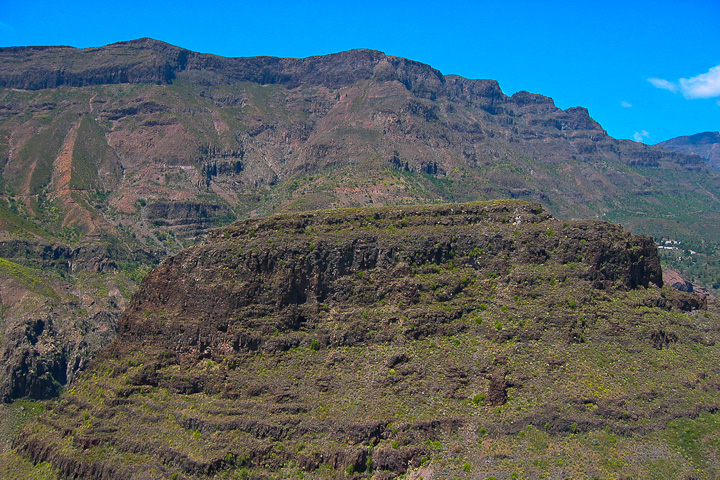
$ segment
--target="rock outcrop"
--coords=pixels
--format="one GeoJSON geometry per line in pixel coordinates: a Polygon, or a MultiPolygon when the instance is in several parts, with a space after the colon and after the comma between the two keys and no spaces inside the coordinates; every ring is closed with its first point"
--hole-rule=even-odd
{"type": "Polygon", "coordinates": [[[137,262],[152,264],[154,260],[151,254],[142,251],[132,254],[116,245],[99,243],[70,246],[39,240],[16,239],[0,241],[0,378],[0,401],[5,402],[20,398],[43,399],[54,397],[77,377],[94,356],[114,338],[122,311],[127,304],[134,285],[120,270],[119,266],[135,257],[137,262]]]}

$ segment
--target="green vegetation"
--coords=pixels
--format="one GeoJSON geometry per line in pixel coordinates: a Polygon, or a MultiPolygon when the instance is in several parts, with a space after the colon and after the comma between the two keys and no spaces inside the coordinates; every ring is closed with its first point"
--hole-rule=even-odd
{"type": "Polygon", "coordinates": [[[40,295],[54,299],[59,300],[59,296],[43,279],[43,273],[16,263],[0,258],[0,275],[5,275],[19,282],[30,290],[40,295]]]}
{"type": "Polygon", "coordinates": [[[45,412],[45,403],[25,400],[19,400],[9,404],[0,404],[0,478],[7,480],[51,480],[57,477],[57,470],[45,462],[34,465],[27,459],[19,455],[10,448],[13,440],[28,423],[45,412]]]}
{"type": "MultiPolygon", "coordinates": [[[[660,248],[659,253],[663,265],[682,273],[683,277],[689,281],[709,289],[716,296],[720,294],[720,242],[708,240],[687,235],[681,235],[671,240],[680,241],[679,245],[670,244],[669,249],[660,248]]],[[[658,239],[662,247],[668,246],[663,243],[662,239],[658,239]]]]}
{"type": "Polygon", "coordinates": [[[72,152],[72,166],[70,184],[71,188],[86,190],[99,187],[99,181],[97,167],[93,160],[103,154],[97,150],[104,148],[108,148],[101,130],[90,116],[85,116],[81,121],[77,131],[78,139],[72,152]]]}
{"type": "MultiPolygon", "coordinates": [[[[24,167],[21,178],[27,179],[30,193],[37,194],[50,182],[52,171],[53,161],[60,153],[63,142],[70,128],[70,120],[69,115],[63,115],[53,119],[52,123],[35,136],[31,137],[18,153],[24,167]]],[[[20,193],[15,189],[13,193],[20,193]]]]}

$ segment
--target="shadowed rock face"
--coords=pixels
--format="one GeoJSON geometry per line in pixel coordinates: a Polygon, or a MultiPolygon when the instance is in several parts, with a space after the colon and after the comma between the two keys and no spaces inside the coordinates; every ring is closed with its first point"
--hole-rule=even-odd
{"type": "Polygon", "coordinates": [[[121,313],[128,301],[120,291],[129,289],[131,283],[117,274],[118,263],[124,256],[113,245],[93,244],[72,247],[48,243],[40,240],[19,239],[0,243],[0,306],[2,310],[2,323],[0,347],[0,401],[6,402],[23,397],[41,399],[54,397],[81,372],[92,358],[114,338],[121,313]],[[83,280],[73,287],[65,278],[77,275],[83,280]]]}
{"type": "MultiPolygon", "coordinates": [[[[81,87],[86,86],[131,83],[147,83],[168,84],[178,78],[187,78],[205,85],[250,82],[264,84],[279,84],[292,88],[302,85],[321,85],[335,90],[365,80],[398,81],[419,97],[433,98],[445,92],[445,79],[440,72],[426,65],[397,57],[388,57],[382,52],[364,49],[347,51],[332,55],[301,59],[265,57],[228,58],[194,52],[150,39],[140,39],[97,48],[77,49],[70,47],[13,47],[0,49],[0,86],[30,90],[53,88],[61,86],[81,87]]],[[[465,90],[473,96],[484,96],[500,99],[504,97],[495,81],[468,81],[469,88],[464,88],[463,81],[455,81],[447,88],[447,92],[459,96],[465,96],[465,90]]]]}
{"type": "MultiPolygon", "coordinates": [[[[338,211],[280,216],[248,221],[211,233],[207,245],[195,247],[169,259],[148,278],[128,309],[120,326],[120,336],[155,336],[157,317],[144,314],[149,311],[175,312],[171,324],[181,324],[184,331],[189,328],[221,331],[228,318],[250,318],[256,315],[275,317],[281,328],[295,328],[305,323],[326,302],[345,302],[355,295],[356,282],[348,282],[348,277],[366,271],[377,272],[377,299],[383,298],[383,283],[399,280],[393,272],[410,264],[420,265],[453,261],[454,265],[473,269],[477,276],[512,269],[512,264],[533,264],[582,262],[587,266],[578,276],[600,289],[610,285],[627,289],[663,284],[655,244],[648,237],[632,237],[616,226],[600,222],[574,222],[565,228],[535,204],[511,203],[471,204],[352,212],[338,211]],[[504,229],[495,233],[487,232],[490,225],[504,229]],[[272,238],[275,232],[282,232],[282,237],[276,241],[272,238]],[[471,252],[483,250],[483,255],[471,256],[471,252]],[[515,239],[507,234],[514,229],[515,239]]],[[[156,341],[182,342],[189,340],[167,335],[163,331],[156,341]]],[[[220,334],[212,343],[237,343],[239,339],[220,334]]]]}
{"type": "MultiPolygon", "coordinates": [[[[712,400],[683,401],[694,387],[684,380],[688,369],[718,368],[710,353],[717,331],[699,328],[714,311],[700,319],[693,308],[706,308],[699,296],[663,289],[657,250],[650,238],[631,235],[618,226],[598,221],[556,221],[538,204],[508,201],[401,208],[346,209],[279,215],[243,221],[212,232],[206,242],[175,255],[146,277],[120,321],[118,337],[53,409],[21,434],[15,447],[34,461],[49,461],[61,475],[100,479],[204,478],[220,475],[332,478],[387,478],[423,467],[441,479],[467,467],[487,477],[512,462],[529,461],[533,454],[514,447],[497,459],[476,446],[490,435],[499,443],[536,428],[553,438],[610,431],[644,441],[679,416],[694,415],[716,407],[712,400]],[[666,369],[678,370],[677,380],[666,378],[666,369]],[[603,379],[601,394],[589,379],[603,379]],[[692,356],[671,355],[675,348],[692,356]],[[654,366],[660,354],[666,364],[654,366]]],[[[579,453],[567,461],[601,469],[579,453]]],[[[696,388],[710,388],[712,380],[702,378],[696,388]]]]}
{"type": "Polygon", "coordinates": [[[693,292],[693,287],[692,283],[684,279],[677,271],[667,268],[663,268],[663,282],[667,285],[672,287],[678,290],[686,292],[693,292]]]}

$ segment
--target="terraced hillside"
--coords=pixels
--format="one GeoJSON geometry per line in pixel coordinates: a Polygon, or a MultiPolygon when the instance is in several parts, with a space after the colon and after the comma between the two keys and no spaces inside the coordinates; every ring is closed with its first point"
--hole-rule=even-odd
{"type": "Polygon", "coordinates": [[[718,473],[718,349],[720,312],[703,297],[662,287],[658,253],[651,239],[631,235],[620,227],[599,221],[559,221],[537,204],[508,201],[395,208],[361,208],[278,215],[245,221],[213,232],[208,241],[169,258],[145,279],[120,322],[119,335],[63,397],[16,438],[16,450],[39,464],[33,468],[14,453],[5,462],[5,475],[53,475],[82,479],[323,478],[542,478],[714,478],[718,473]]]}

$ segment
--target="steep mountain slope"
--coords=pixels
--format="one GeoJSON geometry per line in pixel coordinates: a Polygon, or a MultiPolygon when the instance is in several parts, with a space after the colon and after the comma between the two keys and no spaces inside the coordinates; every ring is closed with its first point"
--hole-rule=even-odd
{"type": "Polygon", "coordinates": [[[194,53],[148,39],[83,50],[62,47],[38,49],[3,49],[0,53],[0,84],[10,88],[3,92],[4,176],[11,194],[37,216],[42,205],[34,206],[27,197],[60,204],[63,226],[81,228],[84,232],[111,231],[126,225],[149,244],[158,242],[149,235],[158,226],[184,239],[204,229],[203,218],[260,211],[369,203],[401,203],[509,196],[541,200],[559,215],[583,217],[612,214],[617,217],[661,216],[656,204],[679,190],[667,177],[679,170],[691,178],[678,180],[691,198],[678,200],[684,207],[707,201],[717,189],[717,177],[703,179],[706,170],[699,159],[632,142],[613,140],[580,107],[561,111],[548,97],[521,92],[507,98],[495,81],[446,76],[428,66],[373,51],[359,50],[308,59],[226,58],[194,53]]]}
{"type": "Polygon", "coordinates": [[[53,408],[25,430],[16,443],[18,450],[63,477],[94,479],[225,478],[391,478],[410,471],[413,478],[533,477],[550,472],[553,478],[715,476],[719,470],[717,455],[718,309],[705,310],[704,297],[658,287],[662,277],[656,248],[650,238],[633,236],[617,226],[597,221],[557,221],[538,205],[513,201],[417,207],[338,210],[273,216],[244,222],[214,232],[207,242],[168,259],[144,281],[122,319],[118,337],[53,408]],[[686,444],[694,437],[703,438],[689,450],[686,444]]]}
{"type": "MultiPolygon", "coordinates": [[[[712,239],[713,235],[708,236],[705,229],[699,229],[690,235],[685,234],[675,235],[669,232],[664,234],[670,242],[671,248],[661,249],[661,257],[664,264],[682,272],[684,277],[715,295],[720,294],[720,243],[712,239]]],[[[716,172],[720,170],[720,132],[705,132],[694,135],[675,138],[658,144],[664,148],[682,153],[698,155],[703,158],[707,166],[716,172]]]]}
{"type": "Polygon", "coordinates": [[[683,153],[698,155],[704,159],[709,167],[717,171],[720,170],[720,132],[704,132],[693,135],[678,137],[656,144],[670,150],[683,153]]]}
{"type": "MultiPolygon", "coordinates": [[[[426,65],[370,50],[357,50],[307,59],[227,58],[197,53],[148,39],[88,49],[65,47],[19,47],[0,50],[0,256],[28,268],[53,268],[37,277],[77,296],[84,268],[123,285],[138,278],[167,255],[197,242],[211,228],[242,218],[275,212],[346,206],[414,204],[510,198],[538,201],[560,218],[601,218],[621,222],[640,234],[696,238],[719,243],[720,181],[699,158],[633,142],[611,139],[582,107],[559,110],[550,98],[521,91],[508,98],[495,81],[446,76],[426,65]],[[61,260],[36,254],[12,254],[27,242],[31,251],[63,252],[61,260]]],[[[45,362],[47,352],[36,347],[32,336],[1,346],[6,379],[21,367],[9,360],[19,347],[37,364],[45,362]]],[[[61,295],[45,298],[46,309],[75,317],[70,323],[82,324],[86,308],[61,295]]],[[[3,330],[26,331],[46,314],[28,307],[26,315],[3,315],[3,330]]],[[[0,387],[4,399],[35,393],[28,389],[12,390],[8,384],[0,387]]],[[[122,301],[110,302],[107,328],[112,329],[122,301]]],[[[63,354],[60,364],[75,365],[74,356],[63,354]]],[[[125,302],[130,290],[119,289],[125,302]]]]}
{"type": "Polygon", "coordinates": [[[99,275],[91,272],[78,273],[71,284],[61,276],[62,271],[49,272],[0,258],[0,291],[2,295],[2,310],[0,342],[0,356],[2,363],[0,374],[0,399],[5,400],[27,396],[34,398],[49,398],[57,395],[115,335],[118,318],[133,288],[132,282],[118,274],[99,275]]]}

